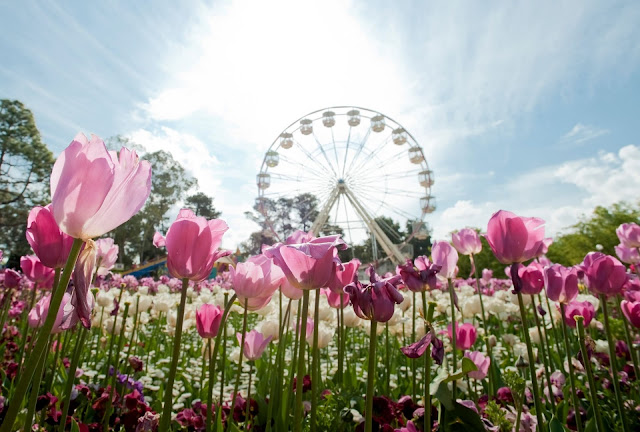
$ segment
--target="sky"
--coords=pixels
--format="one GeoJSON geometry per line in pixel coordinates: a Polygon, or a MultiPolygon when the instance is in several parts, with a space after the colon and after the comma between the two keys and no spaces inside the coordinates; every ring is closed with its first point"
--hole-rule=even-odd
{"type": "Polygon", "coordinates": [[[0,98],[19,99],[33,112],[44,141],[57,156],[80,131],[106,138],[121,133],[152,151],[166,149],[198,179],[199,190],[210,195],[230,227],[222,246],[233,249],[259,227],[244,216],[258,195],[256,180],[265,152],[289,124],[311,112],[340,105],[364,107],[395,119],[418,141],[434,174],[437,210],[426,218],[435,239],[448,239],[450,231],[468,226],[485,229],[490,216],[500,208],[545,219],[550,235],[561,232],[598,206],[623,200],[638,202],[640,181],[640,1],[411,2],[355,1],[243,1],[65,2],[0,2],[0,98]]]}

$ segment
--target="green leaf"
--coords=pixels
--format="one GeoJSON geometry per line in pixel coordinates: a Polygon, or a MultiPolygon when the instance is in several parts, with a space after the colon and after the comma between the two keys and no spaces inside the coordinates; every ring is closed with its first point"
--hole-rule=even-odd
{"type": "Polygon", "coordinates": [[[562,424],[556,417],[555,415],[554,415],[549,423],[549,428],[550,432],[566,432],[566,429],[562,424]]]}
{"type": "Polygon", "coordinates": [[[591,417],[586,423],[584,432],[596,432],[597,430],[597,424],[595,420],[595,417],[591,417]]]}
{"type": "Polygon", "coordinates": [[[71,418],[71,426],[70,431],[73,432],[80,432],[79,427],[76,421],[72,416],[71,418]]]}
{"type": "Polygon", "coordinates": [[[447,410],[446,420],[443,426],[445,432],[485,432],[485,427],[479,415],[475,411],[456,402],[452,403],[452,409],[447,410]]]}
{"type": "Polygon", "coordinates": [[[450,376],[444,368],[441,373],[433,380],[430,386],[430,391],[431,395],[438,399],[445,407],[448,410],[454,410],[454,403],[453,396],[447,384],[452,381],[461,379],[470,372],[477,370],[477,366],[468,357],[463,357],[462,362],[462,367],[450,376]]]}

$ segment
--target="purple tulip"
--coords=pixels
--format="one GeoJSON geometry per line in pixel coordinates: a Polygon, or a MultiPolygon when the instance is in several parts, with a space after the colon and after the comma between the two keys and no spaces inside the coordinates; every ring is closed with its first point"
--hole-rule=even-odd
{"type": "Polygon", "coordinates": [[[628,264],[636,264],[640,263],[640,254],[637,248],[631,248],[627,247],[622,244],[615,246],[615,250],[616,254],[621,261],[628,264]]]}
{"type": "Polygon", "coordinates": [[[536,295],[536,294],[540,293],[544,286],[544,278],[542,269],[542,265],[534,261],[525,267],[523,266],[519,267],[518,273],[522,283],[522,294],[536,295]]]}
{"type": "Polygon", "coordinates": [[[615,258],[608,255],[597,253],[589,253],[585,258],[582,265],[585,273],[586,284],[590,291],[597,295],[604,295],[609,296],[619,294],[627,280],[626,267],[615,258]]]}
{"type": "Polygon", "coordinates": [[[625,247],[630,248],[636,248],[640,247],[640,226],[635,223],[625,223],[627,224],[622,224],[616,229],[616,233],[620,241],[625,247]]]}
{"type": "Polygon", "coordinates": [[[584,317],[584,325],[585,327],[589,325],[595,315],[595,309],[592,303],[586,301],[580,302],[574,301],[565,306],[565,313],[564,317],[565,322],[569,327],[576,328],[575,316],[580,316],[584,317]]]}
{"type": "Polygon", "coordinates": [[[430,290],[436,288],[437,279],[436,274],[440,271],[441,266],[431,263],[426,256],[419,256],[411,264],[411,260],[407,260],[405,264],[397,266],[396,271],[402,278],[405,286],[410,290],[414,292],[422,292],[427,286],[430,290]]]}
{"type": "Polygon", "coordinates": [[[492,216],[488,224],[487,234],[485,236],[497,259],[504,264],[521,263],[545,254],[551,242],[550,238],[544,238],[544,220],[538,218],[526,217],[520,217],[508,211],[500,210],[492,216]]]}
{"type": "Polygon", "coordinates": [[[563,267],[558,263],[544,269],[544,276],[547,293],[548,298],[554,301],[566,304],[574,300],[578,294],[578,280],[577,271],[574,267],[570,268],[563,267]]]}
{"type": "Polygon", "coordinates": [[[395,304],[400,304],[404,299],[401,293],[397,289],[395,285],[400,282],[400,276],[398,275],[383,279],[376,274],[372,265],[366,270],[370,278],[370,283],[362,285],[356,276],[353,282],[345,287],[345,292],[350,295],[350,300],[356,314],[362,319],[373,320],[380,322],[387,322],[393,316],[395,304]]]}
{"type": "Polygon", "coordinates": [[[621,308],[623,313],[629,322],[636,328],[640,328],[640,301],[630,302],[632,301],[623,300],[621,303],[621,308]]]}

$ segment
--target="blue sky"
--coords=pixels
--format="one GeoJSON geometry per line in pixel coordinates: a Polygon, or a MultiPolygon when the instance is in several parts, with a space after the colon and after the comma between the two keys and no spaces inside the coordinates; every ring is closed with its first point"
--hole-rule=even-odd
{"type": "Polygon", "coordinates": [[[243,216],[257,195],[255,176],[270,144],[287,125],[310,111],[337,105],[357,105],[381,112],[402,123],[420,143],[435,174],[434,192],[439,209],[427,219],[437,238],[445,238],[451,230],[468,226],[484,227],[492,213],[502,208],[524,215],[543,217],[551,234],[559,231],[599,204],[607,205],[620,200],[637,200],[640,187],[640,26],[640,3],[611,1],[487,2],[278,2],[124,2],[23,2],[0,2],[0,97],[21,100],[31,109],[46,143],[57,155],[79,130],[105,137],[126,134],[152,150],[167,149],[199,179],[201,191],[212,195],[231,228],[223,245],[232,248],[257,227],[243,216]]]}

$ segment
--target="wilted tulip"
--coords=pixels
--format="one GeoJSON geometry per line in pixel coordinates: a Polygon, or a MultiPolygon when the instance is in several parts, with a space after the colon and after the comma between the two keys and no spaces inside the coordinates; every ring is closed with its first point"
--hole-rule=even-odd
{"type": "Polygon", "coordinates": [[[108,273],[114,266],[118,257],[119,250],[119,246],[114,244],[114,240],[111,238],[103,238],[95,241],[97,256],[96,255],[97,271],[97,275],[102,276],[106,276],[108,273]]]}
{"type": "Polygon", "coordinates": [[[528,217],[520,217],[508,211],[500,210],[492,216],[488,224],[487,233],[485,236],[497,259],[504,264],[521,263],[537,257],[545,253],[552,240],[544,237],[544,220],[538,218],[528,217]]]}
{"type": "Polygon", "coordinates": [[[386,279],[379,278],[372,266],[367,269],[367,273],[370,278],[370,283],[363,285],[356,279],[344,289],[348,293],[355,312],[360,318],[380,322],[387,322],[393,315],[395,304],[400,304],[404,298],[395,286],[400,280],[399,275],[386,279]]]}
{"type": "Polygon", "coordinates": [[[93,134],[90,141],[80,132],[56,160],[51,175],[51,194],[52,198],[51,211],[61,230],[72,237],[84,240],[101,236],[127,221],[141,209],[150,193],[151,187],[151,164],[146,161],[140,161],[136,153],[123,147],[118,155],[114,152],[109,152],[101,139],[93,134]]]}
{"type": "Polygon", "coordinates": [[[568,268],[564,267],[559,264],[555,264],[544,269],[544,276],[547,296],[550,300],[566,304],[574,300],[578,293],[578,280],[577,271],[574,267],[568,268]]]}
{"type": "Polygon", "coordinates": [[[212,338],[216,337],[221,323],[223,312],[220,307],[209,304],[203,304],[196,312],[196,325],[199,335],[203,338],[212,338]]]}
{"type": "Polygon", "coordinates": [[[218,250],[223,234],[227,231],[228,227],[226,223],[219,219],[207,220],[203,217],[197,217],[190,209],[181,209],[177,218],[170,227],[166,235],[167,261],[167,266],[172,276],[181,279],[186,278],[198,282],[208,278],[216,260],[229,254],[231,252],[218,250]]]}
{"type": "Polygon", "coordinates": [[[411,260],[407,260],[405,264],[396,267],[396,273],[400,275],[406,288],[414,292],[421,292],[428,288],[431,289],[435,289],[437,282],[437,273],[441,270],[441,266],[430,262],[426,256],[418,256],[412,263],[411,260]]]}

